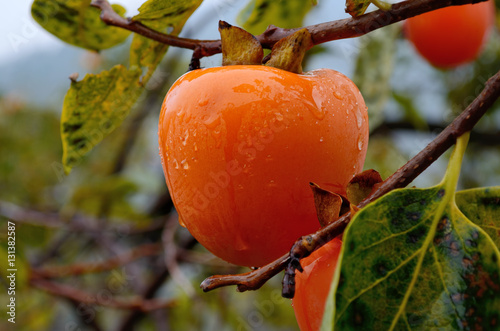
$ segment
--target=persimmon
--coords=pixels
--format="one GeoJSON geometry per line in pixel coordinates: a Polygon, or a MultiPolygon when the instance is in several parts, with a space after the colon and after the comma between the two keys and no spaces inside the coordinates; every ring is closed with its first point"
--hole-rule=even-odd
{"type": "Polygon", "coordinates": [[[261,65],[237,65],[194,70],[184,75],[174,83],[164,99],[159,122],[159,145],[166,182],[182,223],[202,245],[219,257],[234,264],[246,266],[261,266],[283,255],[300,236],[316,231],[320,227],[316,214],[313,196],[308,184],[313,182],[330,191],[343,194],[350,179],[362,170],[368,142],[368,118],[365,104],[357,87],[345,76],[333,70],[322,69],[300,74],[261,65]]]}
{"type": "Polygon", "coordinates": [[[472,61],[476,59],[486,41],[490,31],[494,24],[494,4],[492,0],[481,3],[447,7],[407,19],[404,26],[406,36],[413,44],[420,54],[434,66],[444,68],[452,68],[472,61]]]}
{"type": "Polygon", "coordinates": [[[301,260],[301,264],[303,268],[303,272],[297,272],[295,277],[296,285],[295,295],[292,302],[297,322],[301,331],[318,331],[321,325],[326,302],[333,278],[337,263],[338,258],[341,251],[342,242],[339,238],[335,238],[314,252],[309,256],[301,260]]]}

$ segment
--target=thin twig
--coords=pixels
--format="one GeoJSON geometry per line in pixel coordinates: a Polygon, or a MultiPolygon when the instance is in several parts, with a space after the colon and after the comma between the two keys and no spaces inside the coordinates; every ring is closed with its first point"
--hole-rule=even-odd
{"type": "Polygon", "coordinates": [[[139,298],[125,299],[116,299],[112,297],[89,293],[65,284],[59,283],[42,278],[40,278],[34,272],[30,280],[30,285],[60,297],[72,300],[89,305],[96,305],[118,309],[131,310],[143,312],[147,312],[159,309],[171,307],[176,303],[172,300],[146,299],[139,298]]]}
{"type": "Polygon", "coordinates": [[[160,254],[162,245],[157,243],[155,244],[145,244],[123,254],[116,256],[104,261],[96,263],[78,263],[70,265],[58,266],[48,266],[36,270],[37,274],[45,278],[58,278],[70,276],[75,276],[92,273],[98,273],[111,270],[130,263],[140,258],[160,254]]]}
{"type": "MultiPolygon", "coordinates": [[[[393,5],[390,11],[377,10],[355,18],[349,18],[312,25],[306,27],[311,34],[314,45],[336,40],[357,37],[383,27],[423,13],[449,6],[468,4],[481,2],[487,0],[407,0],[393,5]]],[[[148,38],[171,46],[195,50],[191,65],[194,68],[198,67],[200,58],[217,54],[221,52],[221,40],[200,40],[177,37],[159,32],[149,28],[139,22],[132,19],[126,19],[117,14],[107,0],[92,0],[91,5],[100,9],[102,21],[109,25],[116,26],[136,33],[148,38]]],[[[299,29],[285,29],[270,25],[266,31],[256,37],[263,47],[271,49],[274,44],[281,39],[293,33],[299,29]]]]}
{"type": "MultiPolygon", "coordinates": [[[[450,124],[426,147],[397,171],[378,186],[375,191],[357,206],[361,208],[374,201],[394,189],[404,187],[408,185],[450,147],[454,145],[458,137],[472,129],[486,112],[500,96],[500,71],[487,81],[483,90],[479,96],[450,124]]],[[[290,252],[267,265],[245,274],[235,275],[212,276],[204,280],[201,286],[204,291],[209,291],[224,286],[237,285],[239,290],[255,290],[259,288],[270,278],[277,274],[289,264],[292,270],[287,270],[286,275],[294,274],[296,266],[295,262],[309,255],[315,250],[342,233],[352,217],[350,213],[346,213],[342,217],[313,234],[302,237],[294,244],[290,252]]],[[[294,287],[284,283],[284,297],[293,297],[294,287]]]]}

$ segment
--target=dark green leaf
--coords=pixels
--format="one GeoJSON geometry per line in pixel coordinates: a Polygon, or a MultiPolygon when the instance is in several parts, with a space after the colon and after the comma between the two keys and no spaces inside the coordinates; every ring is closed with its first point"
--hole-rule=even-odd
{"type": "MultiPolygon", "coordinates": [[[[138,21],[155,30],[176,36],[180,33],[186,21],[197,8],[201,4],[202,0],[189,0],[185,1],[177,0],[173,1],[161,0],[147,0],[139,9],[139,14],[133,17],[133,21],[138,21]]],[[[130,52],[130,59],[131,67],[136,66],[147,70],[145,76],[141,79],[144,84],[147,82],[160,62],[163,58],[169,46],[138,35],[134,35],[130,52]]]]}
{"type": "Polygon", "coordinates": [[[119,125],[120,125],[141,94],[142,88],[139,82],[140,70],[128,70],[124,66],[118,65],[97,75],[91,74],[87,75],[82,81],[72,82],[71,86],[66,95],[63,106],[61,121],[61,132],[63,147],[63,163],[65,171],[69,172],[71,168],[80,162],[82,157],[119,125]]]}
{"type": "Polygon", "coordinates": [[[478,226],[469,221],[458,209],[454,200],[456,183],[464,148],[462,141],[452,159],[444,181],[440,185],[427,189],[402,189],[391,192],[357,213],[346,230],[339,265],[334,278],[333,287],[337,291],[329,297],[330,309],[334,300],[335,309],[327,310],[323,323],[323,330],[331,330],[333,325],[336,330],[460,330],[464,329],[487,330],[497,327],[500,320],[500,253],[488,235],[478,226]]]}
{"type": "Polygon", "coordinates": [[[286,1],[282,0],[277,1],[267,0],[252,0],[240,14],[238,18],[238,22],[246,30],[255,35],[259,34],[264,32],[268,26],[272,24],[284,28],[296,28],[302,26],[302,23],[305,16],[309,11],[314,3],[310,0],[290,0],[286,1]]]}
{"type": "Polygon", "coordinates": [[[377,127],[383,120],[383,113],[386,103],[391,95],[391,90],[390,79],[393,71],[394,55],[396,51],[396,40],[401,28],[395,25],[391,25],[359,38],[359,47],[360,51],[357,60],[353,80],[360,90],[367,105],[370,122],[370,129],[377,127]]]}
{"type": "MultiPolygon", "coordinates": [[[[45,29],[62,40],[70,44],[84,48],[94,50],[99,50],[109,48],[123,42],[131,32],[120,28],[109,26],[102,22],[100,18],[100,10],[90,6],[91,0],[34,0],[31,10],[33,18],[45,29]]],[[[123,16],[125,12],[124,8],[118,5],[112,5],[113,9],[119,14],[123,16]]]]}
{"type": "Polygon", "coordinates": [[[479,226],[492,238],[492,239],[500,250],[500,186],[495,187],[471,189],[463,191],[457,192],[456,197],[456,202],[460,210],[464,213],[466,217],[479,226]]]}

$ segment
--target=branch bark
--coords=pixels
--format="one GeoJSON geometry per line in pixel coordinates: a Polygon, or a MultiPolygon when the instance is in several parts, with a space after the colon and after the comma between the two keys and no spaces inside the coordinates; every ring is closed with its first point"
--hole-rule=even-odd
{"type": "MultiPolygon", "coordinates": [[[[394,189],[405,187],[409,184],[449,148],[455,144],[456,139],[473,128],[486,112],[500,96],[500,71],[487,81],[481,94],[449,125],[428,145],[424,149],[378,186],[376,190],[368,197],[358,204],[357,208],[362,208],[394,189]]],[[[202,282],[201,287],[204,291],[209,291],[223,286],[236,285],[239,291],[254,290],[259,289],[267,280],[286,268],[283,291],[283,297],[294,297],[294,279],[295,271],[300,265],[300,259],[308,256],[314,251],[342,233],[350,221],[352,213],[348,212],[334,222],[310,235],[301,237],[293,246],[290,252],[269,264],[258,269],[244,274],[234,275],[218,275],[209,277],[202,282]]]]}
{"type": "MultiPolygon", "coordinates": [[[[355,18],[349,18],[312,25],[306,27],[311,34],[314,45],[336,40],[357,37],[391,24],[431,11],[445,7],[483,2],[487,0],[407,0],[393,5],[390,11],[377,10],[355,18]]],[[[107,0],[92,0],[91,5],[100,9],[102,21],[109,25],[116,26],[136,33],[151,39],[172,46],[194,50],[192,62],[197,62],[201,58],[221,53],[221,40],[201,40],[177,37],[162,33],[149,28],[141,23],[132,19],[123,18],[115,12],[107,0]]],[[[263,47],[271,49],[277,41],[292,34],[302,28],[290,29],[285,29],[270,25],[262,34],[256,36],[263,47]]]]}

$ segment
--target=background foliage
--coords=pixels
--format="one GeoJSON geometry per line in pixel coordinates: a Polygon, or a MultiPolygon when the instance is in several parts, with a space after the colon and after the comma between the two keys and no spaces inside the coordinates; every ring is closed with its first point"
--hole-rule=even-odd
{"type": "MultiPolygon", "coordinates": [[[[6,236],[5,223],[9,220],[17,221],[16,240],[18,272],[16,295],[18,304],[16,330],[156,329],[161,330],[297,330],[290,302],[280,297],[280,279],[274,279],[257,292],[237,293],[231,287],[204,294],[197,285],[209,275],[244,271],[215,258],[192,240],[187,231],[179,226],[166,187],[158,155],[156,130],[161,102],[168,88],[188,67],[190,56],[187,52],[167,47],[139,36],[130,36],[122,30],[106,27],[97,19],[98,11],[84,6],[88,1],[35,0],[32,17],[49,31],[70,44],[93,50],[104,50],[98,53],[67,45],[58,53],[28,54],[0,65],[0,180],[0,212],[2,249],[6,236]],[[88,107],[94,121],[104,129],[89,135],[77,135],[83,122],[69,122],[62,126],[62,143],[59,127],[71,111],[80,87],[98,91],[100,81],[111,78],[120,81],[106,99],[93,103],[79,101],[88,107]],[[106,307],[116,300],[131,300],[140,296],[148,297],[152,290],[153,296],[169,304],[160,310],[145,312],[106,307]],[[75,298],[57,296],[30,279],[39,272],[49,273],[50,278],[72,290],[83,291],[82,297],[94,301],[83,304],[75,298]],[[73,153],[67,144],[89,148],[82,139],[88,139],[94,148],[87,154],[63,165],[63,145],[67,156],[73,153]],[[96,267],[118,258],[122,262],[109,270],[96,267]],[[121,109],[108,123],[102,121],[105,111],[121,109]],[[48,98],[37,91],[45,85],[55,86],[48,98]],[[80,75],[79,82],[70,82],[65,78],[76,70],[80,75]],[[140,251],[139,257],[125,264],[129,253],[140,251]],[[84,271],[82,275],[75,271],[82,263],[84,271]],[[70,91],[63,104],[62,97],[69,87],[70,91]],[[85,30],[84,34],[74,33],[75,28],[85,30]],[[68,164],[75,168],[67,175],[68,164]],[[92,79],[95,85],[82,85],[92,79]],[[96,75],[83,78],[87,72],[96,75]]],[[[328,43],[310,50],[304,70],[326,67],[340,71],[355,80],[368,103],[372,132],[365,169],[376,168],[384,179],[420,150],[477,95],[485,81],[500,68],[500,37],[496,28],[481,56],[473,63],[453,70],[443,71],[430,66],[416,54],[397,24],[359,38],[328,43]]],[[[150,0],[139,7],[126,8],[137,15],[120,12],[158,30],[187,37],[217,39],[217,20],[222,18],[258,34],[269,24],[285,27],[299,26],[347,17],[341,5],[325,0],[313,6],[310,1],[240,1],[227,0],[166,2],[150,0]]],[[[498,103],[475,128],[465,157],[460,184],[461,188],[500,185],[500,115],[498,103]]],[[[425,187],[437,184],[443,176],[446,161],[438,161],[414,182],[414,186],[425,187]]],[[[30,42],[23,29],[10,33],[8,48],[22,50],[22,38],[30,42]]],[[[202,60],[202,66],[219,66],[220,56],[202,60]]],[[[31,29],[42,29],[28,20],[31,29]]],[[[0,301],[4,302],[6,292],[1,290],[0,301]]]]}

